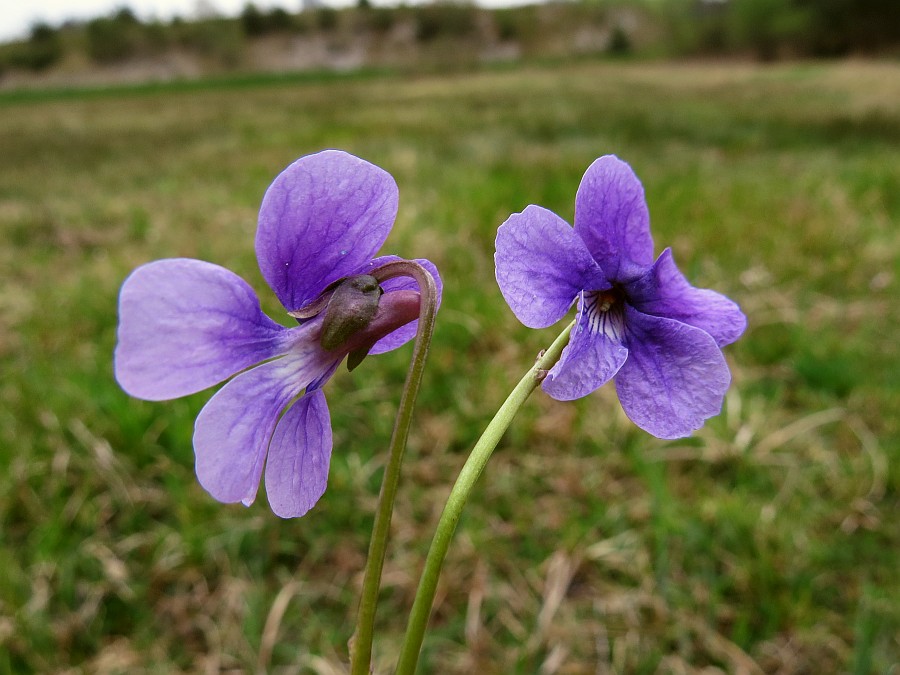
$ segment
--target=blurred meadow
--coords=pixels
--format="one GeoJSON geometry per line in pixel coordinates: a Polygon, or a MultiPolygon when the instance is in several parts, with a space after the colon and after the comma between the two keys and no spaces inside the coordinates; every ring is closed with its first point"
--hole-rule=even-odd
{"type": "Polygon", "coordinates": [[[666,443],[637,430],[622,414],[611,386],[575,403],[559,403],[536,391],[487,467],[449,551],[420,673],[900,673],[900,346],[900,64],[857,61],[779,64],[654,63],[583,59],[439,74],[373,73],[246,77],[91,91],[0,92],[0,673],[342,672],[387,444],[411,347],[366,362],[327,385],[335,443],[328,492],[302,520],[280,521],[267,508],[263,490],[252,508],[216,504],[195,482],[191,442],[193,419],[211,392],[167,403],[145,403],[124,395],[111,376],[118,287],[133,267],[156,258],[186,256],[219,263],[247,278],[275,320],[289,322],[257,270],[253,247],[257,207],[270,180],[296,157],[328,147],[343,148],[387,169],[400,184],[400,212],[384,251],[436,262],[444,280],[444,298],[404,468],[376,629],[375,672],[391,672],[433,525],[467,452],[507,393],[562,326],[533,332],[516,323],[493,279],[493,241],[498,224],[533,202],[571,219],[580,176],[595,157],[614,152],[633,166],[646,188],[657,251],[669,245],[690,281],[734,297],[750,318],[747,335],[726,351],[735,378],[722,414],[689,439],[666,443]]]}

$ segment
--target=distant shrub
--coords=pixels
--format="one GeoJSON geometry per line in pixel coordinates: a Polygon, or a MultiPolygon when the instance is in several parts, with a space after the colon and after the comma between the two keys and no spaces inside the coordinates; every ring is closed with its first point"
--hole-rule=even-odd
{"type": "Polygon", "coordinates": [[[618,56],[623,56],[628,54],[632,51],[631,40],[628,34],[621,25],[617,24],[613,29],[607,49],[610,54],[618,56]]]}
{"type": "Polygon", "coordinates": [[[10,66],[35,71],[42,71],[56,64],[63,56],[63,47],[58,30],[45,23],[38,23],[32,27],[30,36],[27,42],[16,45],[8,52],[7,61],[10,66]]]}
{"type": "Polygon", "coordinates": [[[339,17],[338,11],[331,7],[323,6],[315,9],[316,25],[320,30],[327,31],[331,31],[338,27],[339,17]]]}
{"type": "Polygon", "coordinates": [[[253,37],[261,35],[265,33],[267,29],[265,16],[254,3],[247,3],[244,7],[240,15],[241,26],[244,32],[248,36],[253,37]]]}
{"type": "Polygon", "coordinates": [[[90,58],[98,63],[112,63],[128,59],[137,53],[138,37],[131,24],[121,22],[115,18],[98,18],[87,22],[86,29],[87,51],[90,58]]]}
{"type": "Polygon", "coordinates": [[[371,30],[377,33],[386,33],[397,23],[397,10],[390,7],[369,7],[371,8],[359,10],[360,18],[359,24],[365,29],[371,30]]]}
{"type": "Polygon", "coordinates": [[[240,64],[243,57],[244,37],[240,23],[233,20],[223,19],[207,19],[200,21],[183,23],[179,27],[179,43],[184,47],[226,68],[234,68],[240,64]]]}
{"type": "Polygon", "coordinates": [[[816,56],[837,56],[852,52],[873,53],[892,50],[896,54],[900,46],[900,22],[897,18],[898,0],[794,0],[792,4],[805,13],[806,23],[802,37],[807,52],[816,56]]]}
{"type": "Polygon", "coordinates": [[[31,26],[30,36],[29,41],[33,43],[43,43],[53,41],[59,42],[59,30],[43,22],[39,22],[31,26]]]}
{"type": "Polygon", "coordinates": [[[670,0],[661,5],[661,13],[665,26],[664,31],[670,51],[679,54],[698,54],[719,53],[725,50],[728,44],[727,15],[727,8],[724,3],[712,3],[699,0],[670,0]]]}
{"type": "Polygon", "coordinates": [[[240,22],[243,33],[249,37],[256,37],[266,34],[278,32],[290,32],[297,28],[296,18],[281,7],[272,8],[269,12],[262,12],[253,2],[245,4],[240,16],[240,22]]]}
{"type": "Polygon", "coordinates": [[[520,36],[519,23],[516,19],[517,16],[514,10],[504,9],[495,11],[493,15],[498,36],[501,41],[508,41],[518,39],[520,36]]]}
{"type": "Polygon", "coordinates": [[[141,29],[142,39],[141,47],[144,52],[159,54],[170,47],[173,41],[171,33],[167,26],[159,22],[143,24],[141,29]]]}
{"type": "Polygon", "coordinates": [[[778,56],[780,50],[790,44],[796,44],[795,39],[804,27],[803,15],[796,8],[793,0],[733,0],[729,7],[729,23],[731,43],[736,49],[752,51],[761,60],[772,60],[778,56]]]}
{"type": "Polygon", "coordinates": [[[512,41],[527,42],[532,40],[539,34],[541,22],[538,16],[537,7],[533,5],[521,7],[507,8],[494,10],[492,14],[498,37],[502,41],[512,41]]]}
{"type": "Polygon", "coordinates": [[[276,7],[271,9],[267,17],[268,27],[273,31],[290,31],[295,27],[294,16],[281,7],[276,7]]]}
{"type": "Polygon", "coordinates": [[[447,2],[435,2],[430,4],[418,7],[415,11],[416,29],[416,37],[421,42],[428,42],[440,37],[459,38],[468,36],[476,32],[477,24],[477,10],[473,5],[447,2]]]}
{"type": "Polygon", "coordinates": [[[113,12],[112,19],[123,26],[127,25],[131,25],[135,26],[140,24],[140,21],[130,8],[126,6],[122,6],[113,12]]]}
{"type": "Polygon", "coordinates": [[[784,56],[840,56],[852,53],[890,53],[900,51],[900,23],[897,19],[897,0],[729,0],[725,2],[705,0],[659,0],[655,11],[663,20],[664,35],[676,53],[751,53],[763,61],[784,56]]]}

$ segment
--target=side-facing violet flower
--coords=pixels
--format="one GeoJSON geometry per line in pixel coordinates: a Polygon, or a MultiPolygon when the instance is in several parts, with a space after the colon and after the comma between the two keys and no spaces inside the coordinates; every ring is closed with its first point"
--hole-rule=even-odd
{"type": "MultiPolygon", "coordinates": [[[[414,280],[404,276],[380,282],[373,277],[384,265],[401,260],[394,256],[373,257],[388,236],[398,209],[398,188],[386,171],[345,152],[327,151],[297,159],[274,180],[261,202],[255,250],[263,277],[297,325],[287,328],[266,317],[252,288],[240,277],[217,265],[193,259],[164,259],[138,267],[124,282],[120,295],[114,376],[127,393],[146,400],[166,400],[195,393],[235,376],[207,402],[196,420],[193,440],[198,481],[217,501],[253,503],[264,471],[268,500],[274,513],[284,518],[302,516],[319,500],[326,486],[332,446],[331,420],[322,387],[349,353],[352,368],[366,355],[394,350],[415,336],[421,300],[414,280]]],[[[440,298],[440,281],[433,263],[417,260],[435,278],[440,298]]]]}
{"type": "Polygon", "coordinates": [[[574,228],[554,213],[533,204],[513,215],[499,228],[496,243],[496,277],[503,296],[518,319],[529,328],[544,328],[560,320],[577,299],[577,315],[570,341],[542,383],[543,390],[558,401],[582,398],[613,378],[623,410],[636,425],[657,437],[669,439],[687,436],[720,411],[731,376],[720,348],[737,340],[746,328],[746,318],[735,303],[717,292],[692,287],[675,265],[669,248],[654,261],[647,206],[642,185],[630,167],[613,155],[598,158],[586,171],[576,195],[574,228]]]}

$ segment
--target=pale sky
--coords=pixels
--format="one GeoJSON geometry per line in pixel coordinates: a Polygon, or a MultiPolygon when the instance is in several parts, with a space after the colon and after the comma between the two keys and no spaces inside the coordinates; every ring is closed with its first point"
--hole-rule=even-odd
{"type": "MultiPolygon", "coordinates": [[[[154,18],[168,19],[176,15],[186,18],[196,16],[200,7],[211,7],[219,13],[230,16],[236,16],[246,4],[246,0],[0,0],[0,42],[27,37],[33,23],[41,21],[57,26],[69,19],[84,20],[106,15],[123,6],[128,6],[142,21],[154,18]]],[[[253,0],[256,6],[262,8],[281,7],[291,12],[299,11],[303,0],[253,0]]],[[[514,4],[524,4],[525,0],[478,0],[477,4],[484,6],[502,6],[514,4]]],[[[337,7],[355,4],[355,0],[326,0],[326,4],[337,7]]],[[[373,4],[398,4],[389,0],[374,0],[373,4]]]]}

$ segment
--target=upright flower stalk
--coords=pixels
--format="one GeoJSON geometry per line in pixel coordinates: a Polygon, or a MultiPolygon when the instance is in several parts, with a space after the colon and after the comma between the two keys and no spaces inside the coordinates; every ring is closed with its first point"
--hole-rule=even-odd
{"type": "Polygon", "coordinates": [[[478,479],[503,435],[526,400],[558,360],[568,342],[573,323],[569,324],[518,383],[486,428],[464,465],[452,489],[439,521],[426,560],[412,608],[395,675],[414,675],[433,603],[442,566],[462,511],[478,479]]]}
{"type": "Polygon", "coordinates": [[[422,378],[433,331],[438,302],[435,280],[425,268],[415,263],[406,261],[387,264],[372,276],[381,281],[395,274],[415,278],[421,297],[418,327],[411,361],[405,385],[401,395],[393,431],[373,528],[358,611],[357,625],[350,646],[352,675],[369,675],[375,615],[394,502],[399,481],[401,466],[411,424],[413,410],[422,378]]]}

